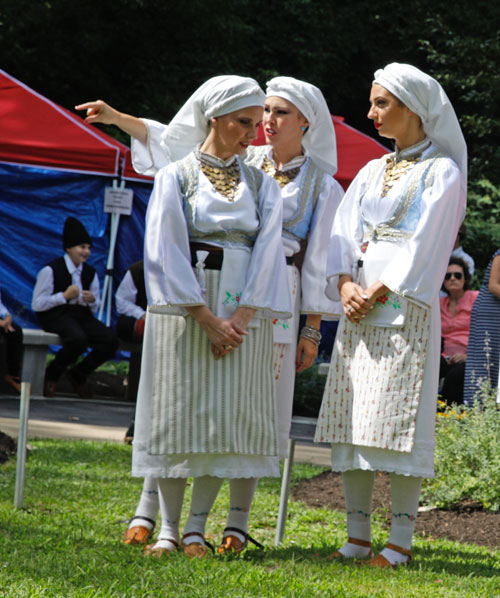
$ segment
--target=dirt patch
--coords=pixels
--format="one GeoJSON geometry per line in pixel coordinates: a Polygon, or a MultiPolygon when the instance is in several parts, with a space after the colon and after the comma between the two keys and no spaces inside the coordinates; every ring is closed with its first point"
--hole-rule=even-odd
{"type": "MultiPolygon", "coordinates": [[[[453,510],[436,509],[425,512],[419,512],[416,523],[416,533],[421,536],[431,538],[445,538],[451,540],[496,548],[500,547],[500,513],[483,510],[480,505],[470,502],[463,502],[453,510]]],[[[341,477],[340,473],[326,472],[313,478],[299,482],[293,489],[293,497],[304,502],[311,507],[325,507],[335,510],[345,511],[345,505],[341,477]]],[[[389,475],[382,473],[376,473],[373,496],[373,510],[382,516],[385,520],[385,527],[390,528],[390,484],[389,475]]]]}
{"type": "Polygon", "coordinates": [[[8,435],[0,431],[0,464],[8,461],[16,452],[16,441],[8,435]]]}

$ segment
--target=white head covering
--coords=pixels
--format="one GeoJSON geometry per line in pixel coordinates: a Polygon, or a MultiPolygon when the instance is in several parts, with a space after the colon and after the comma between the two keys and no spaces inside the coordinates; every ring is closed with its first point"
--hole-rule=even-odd
{"type": "Polygon", "coordinates": [[[251,78],[230,75],[213,77],[196,90],[174,117],[162,135],[161,145],[167,152],[172,162],[181,159],[195,149],[197,145],[203,142],[208,134],[210,118],[220,116],[252,106],[264,106],[265,97],[264,93],[256,81],[251,78]]]}
{"type": "Polygon", "coordinates": [[[455,160],[465,178],[467,177],[467,147],[459,123],[452,105],[441,85],[433,78],[413,66],[407,64],[391,63],[384,68],[376,71],[373,82],[382,86],[394,95],[421,118],[424,130],[428,137],[443,151],[455,160]]]}
{"type": "Polygon", "coordinates": [[[309,123],[309,127],[302,140],[302,145],[307,155],[321,168],[329,174],[333,175],[337,170],[337,157],[336,138],[331,116],[323,94],[316,86],[291,77],[279,76],[267,82],[266,95],[284,98],[297,107],[309,123]]]}

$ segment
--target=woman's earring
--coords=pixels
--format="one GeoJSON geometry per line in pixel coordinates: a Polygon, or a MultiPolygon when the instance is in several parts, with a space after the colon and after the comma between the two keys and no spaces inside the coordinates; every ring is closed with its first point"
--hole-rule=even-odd
{"type": "Polygon", "coordinates": [[[301,129],[304,134],[307,130],[309,128],[306,126],[301,126],[301,129]]]}

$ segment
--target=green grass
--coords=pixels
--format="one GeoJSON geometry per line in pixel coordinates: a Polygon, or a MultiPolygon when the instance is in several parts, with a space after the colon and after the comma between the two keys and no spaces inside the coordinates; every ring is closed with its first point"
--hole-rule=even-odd
{"type": "MultiPolygon", "coordinates": [[[[24,510],[13,508],[15,461],[4,465],[0,471],[0,596],[58,598],[108,597],[243,598],[251,597],[336,598],[454,597],[461,598],[493,597],[500,595],[500,551],[440,540],[431,541],[416,537],[414,544],[414,561],[409,568],[395,571],[372,570],[324,560],[325,556],[345,541],[345,515],[325,509],[310,509],[302,503],[291,501],[284,545],[278,548],[273,547],[274,532],[279,500],[279,480],[261,480],[251,518],[251,533],[268,547],[265,551],[250,549],[239,557],[214,557],[192,562],[179,553],[163,559],[144,557],[140,548],[122,545],[119,538],[126,526],[125,520],[132,515],[143,481],[129,477],[131,448],[117,444],[52,440],[33,442],[27,465],[24,510]]],[[[227,485],[225,485],[210,517],[207,535],[217,542],[220,538],[227,508],[227,485]]],[[[322,468],[296,465],[294,469],[294,481],[320,473],[322,468]]],[[[388,534],[374,519],[374,544],[382,548],[388,534]]]]}

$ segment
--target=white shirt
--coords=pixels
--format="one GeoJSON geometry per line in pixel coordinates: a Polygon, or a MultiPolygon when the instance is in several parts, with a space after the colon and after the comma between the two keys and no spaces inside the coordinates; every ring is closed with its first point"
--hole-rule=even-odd
{"type": "Polygon", "coordinates": [[[117,312],[121,315],[132,317],[138,320],[144,316],[145,312],[140,306],[136,304],[137,290],[130,271],[128,269],[116,292],[115,299],[117,312]]]}
{"type": "Polygon", "coordinates": [[[66,266],[72,278],[72,284],[78,286],[80,293],[78,297],[67,301],[64,297],[63,292],[54,293],[54,280],[52,268],[48,265],[41,269],[37,276],[36,282],[33,293],[32,304],[32,309],[36,312],[47,311],[58,306],[67,304],[88,306],[95,315],[100,305],[100,293],[99,280],[96,272],[88,290],[93,294],[95,301],[89,304],[84,302],[82,296],[82,289],[81,276],[83,265],[75,266],[68,254],[64,254],[64,258],[66,266]]]}

